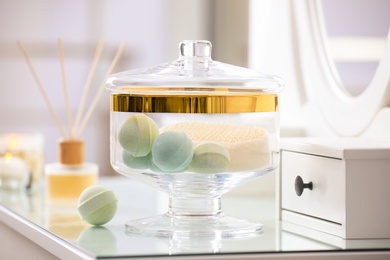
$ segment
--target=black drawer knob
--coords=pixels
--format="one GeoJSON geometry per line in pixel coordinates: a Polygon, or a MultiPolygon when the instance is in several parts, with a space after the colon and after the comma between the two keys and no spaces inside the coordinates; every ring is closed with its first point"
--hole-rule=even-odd
{"type": "Polygon", "coordinates": [[[303,182],[303,179],[299,176],[297,176],[295,180],[295,190],[297,195],[300,196],[301,196],[304,190],[304,189],[308,188],[310,190],[314,189],[313,188],[313,186],[312,182],[306,183],[303,182]]]}

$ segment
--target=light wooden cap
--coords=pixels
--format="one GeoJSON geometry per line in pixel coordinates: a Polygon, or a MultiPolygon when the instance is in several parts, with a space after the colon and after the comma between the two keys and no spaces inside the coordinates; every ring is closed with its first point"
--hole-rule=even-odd
{"type": "Polygon", "coordinates": [[[72,165],[76,165],[84,163],[84,141],[80,139],[61,139],[59,142],[59,162],[63,164],[72,165]]]}

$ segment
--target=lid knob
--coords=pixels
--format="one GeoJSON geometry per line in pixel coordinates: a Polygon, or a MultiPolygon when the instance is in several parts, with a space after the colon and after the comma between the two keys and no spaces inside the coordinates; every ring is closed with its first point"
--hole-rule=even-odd
{"type": "Polygon", "coordinates": [[[180,43],[180,56],[183,57],[198,57],[202,58],[207,57],[211,58],[211,51],[212,45],[209,41],[203,40],[187,40],[180,43]]]}

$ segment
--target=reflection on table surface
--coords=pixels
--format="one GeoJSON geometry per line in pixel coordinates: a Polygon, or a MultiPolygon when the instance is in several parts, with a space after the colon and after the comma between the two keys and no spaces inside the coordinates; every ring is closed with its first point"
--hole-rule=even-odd
{"type": "Polygon", "coordinates": [[[114,191],[118,199],[118,210],[113,220],[103,226],[92,226],[82,221],[79,216],[76,207],[60,208],[46,206],[43,188],[39,188],[30,195],[22,192],[13,192],[0,190],[0,203],[26,219],[38,225],[44,229],[61,237],[70,243],[93,253],[98,256],[124,256],[201,254],[273,252],[286,251],[346,250],[381,248],[390,248],[390,239],[372,240],[356,240],[350,241],[322,233],[296,226],[291,228],[292,224],[276,221],[276,205],[274,197],[268,197],[228,194],[222,196],[222,208],[226,214],[243,219],[258,221],[264,224],[263,234],[251,238],[231,239],[210,239],[206,238],[188,239],[176,239],[149,237],[127,233],[124,224],[128,220],[151,216],[163,213],[167,210],[168,202],[168,196],[138,182],[127,178],[119,177],[101,178],[100,184],[114,191]]]}

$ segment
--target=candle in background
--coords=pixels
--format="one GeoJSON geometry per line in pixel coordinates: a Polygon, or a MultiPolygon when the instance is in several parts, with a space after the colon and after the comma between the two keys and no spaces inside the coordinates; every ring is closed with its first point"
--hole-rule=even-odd
{"type": "Polygon", "coordinates": [[[26,163],[20,158],[14,156],[8,152],[2,157],[0,157],[0,188],[5,189],[21,189],[25,188],[29,185],[30,181],[30,174],[31,176],[30,170],[26,163]]]}
{"type": "Polygon", "coordinates": [[[43,179],[43,166],[44,162],[43,143],[43,135],[38,133],[10,133],[0,135],[0,157],[5,157],[6,154],[10,154],[14,157],[22,159],[29,168],[31,173],[31,180],[33,185],[43,179]]]}

